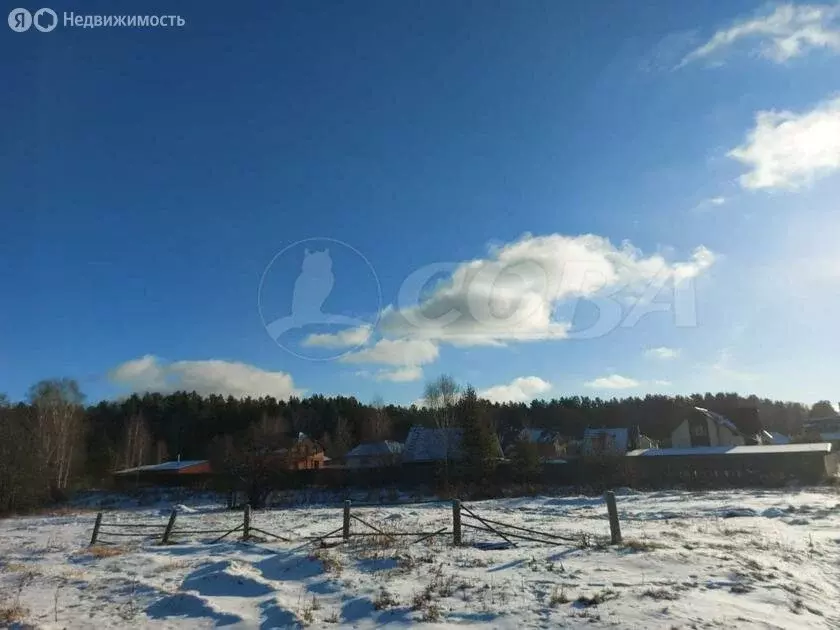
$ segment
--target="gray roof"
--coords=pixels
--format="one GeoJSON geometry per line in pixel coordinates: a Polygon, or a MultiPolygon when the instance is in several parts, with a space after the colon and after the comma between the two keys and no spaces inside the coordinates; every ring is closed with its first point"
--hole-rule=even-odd
{"type": "Polygon", "coordinates": [[[462,455],[461,451],[462,429],[458,428],[451,428],[443,429],[414,426],[410,430],[405,442],[403,459],[407,462],[436,461],[443,461],[447,459],[459,459],[462,455]]]}
{"type": "Polygon", "coordinates": [[[558,436],[557,432],[545,429],[535,428],[525,428],[519,433],[519,438],[534,443],[541,443],[545,444],[553,442],[558,436]]]}
{"type": "Polygon", "coordinates": [[[640,449],[629,452],[627,456],[685,456],[708,455],[735,455],[758,454],[770,454],[808,452],[821,452],[830,453],[832,446],[828,443],[805,443],[801,444],[726,446],[658,449],[640,449]]]}
{"type": "Polygon", "coordinates": [[[146,465],[117,471],[113,474],[125,474],[141,472],[171,472],[201,464],[207,463],[208,460],[184,460],[180,461],[171,461],[153,465],[146,465]]]}
{"type": "Polygon", "coordinates": [[[399,442],[385,440],[387,441],[369,442],[360,444],[346,453],[345,457],[381,457],[401,454],[404,449],[404,445],[399,442]]]}

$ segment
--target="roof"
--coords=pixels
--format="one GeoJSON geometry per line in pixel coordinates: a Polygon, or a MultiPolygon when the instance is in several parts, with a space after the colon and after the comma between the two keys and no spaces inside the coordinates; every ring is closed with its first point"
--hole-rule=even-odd
{"type": "Polygon", "coordinates": [[[704,408],[695,406],[694,409],[698,411],[717,424],[721,426],[724,426],[736,434],[740,434],[740,432],[734,423],[723,415],[704,408]]]}
{"type": "Polygon", "coordinates": [[[385,441],[361,443],[346,453],[345,457],[380,457],[400,454],[404,451],[404,446],[401,442],[389,441],[385,441]]]}
{"type": "Polygon", "coordinates": [[[813,418],[806,420],[803,424],[803,426],[806,430],[818,432],[836,432],[840,431],[840,416],[829,416],[827,417],[813,418]]]}
{"type": "Polygon", "coordinates": [[[593,441],[604,435],[609,441],[607,445],[611,451],[627,451],[629,440],[629,430],[625,428],[587,428],[584,432],[583,440],[584,444],[584,451],[591,450],[593,441]]]}
{"type": "Polygon", "coordinates": [[[179,461],[171,461],[153,465],[146,465],[117,471],[113,474],[123,474],[143,472],[176,472],[187,468],[208,463],[208,460],[183,460],[179,461]]]}
{"type": "Polygon", "coordinates": [[[446,459],[458,459],[461,455],[462,429],[458,428],[441,429],[418,426],[413,426],[409,432],[405,442],[403,459],[408,462],[433,461],[442,461],[446,459]]]}
{"type": "Polygon", "coordinates": [[[642,456],[646,457],[657,456],[691,456],[714,455],[746,455],[792,453],[815,452],[830,453],[832,446],[828,443],[807,443],[803,444],[765,445],[731,446],[700,447],[690,448],[650,449],[640,449],[629,452],[627,456],[642,456]]]}

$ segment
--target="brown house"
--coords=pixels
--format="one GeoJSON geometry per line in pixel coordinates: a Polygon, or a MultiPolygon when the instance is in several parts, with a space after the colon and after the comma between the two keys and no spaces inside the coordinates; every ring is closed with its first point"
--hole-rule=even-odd
{"type": "Polygon", "coordinates": [[[325,454],[323,448],[314,440],[313,440],[301,432],[294,440],[291,446],[279,449],[275,451],[278,461],[278,467],[287,470],[297,470],[318,469],[323,467],[328,459],[325,454]]]}

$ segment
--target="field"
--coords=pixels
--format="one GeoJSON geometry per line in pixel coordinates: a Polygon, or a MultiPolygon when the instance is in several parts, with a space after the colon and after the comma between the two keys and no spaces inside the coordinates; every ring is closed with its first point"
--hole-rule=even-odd
{"type": "MultiPolygon", "coordinates": [[[[359,536],[329,549],[303,542],[208,543],[209,535],[178,535],[178,529],[226,529],[241,523],[242,513],[227,512],[204,497],[182,500],[172,546],[131,538],[88,548],[96,509],[70,508],[60,513],[0,520],[0,626],[43,628],[197,628],[223,626],[247,628],[328,627],[379,628],[421,624],[432,629],[480,625],[514,629],[586,626],[592,628],[840,628],[840,494],[834,487],[793,490],[637,493],[629,490],[617,492],[624,544],[610,547],[605,504],[599,497],[538,497],[467,503],[478,515],[498,521],[568,536],[571,541],[550,545],[519,540],[513,549],[482,549],[471,543],[501,539],[465,528],[463,547],[452,547],[451,534],[410,545],[411,537],[359,536]]],[[[451,530],[452,513],[448,502],[353,508],[353,513],[385,532],[451,530]]],[[[294,539],[341,528],[340,504],[254,511],[253,525],[294,539]]],[[[104,522],[166,522],[171,503],[129,508],[116,498],[104,522]]],[[[367,529],[354,521],[353,532],[367,529]]]]}

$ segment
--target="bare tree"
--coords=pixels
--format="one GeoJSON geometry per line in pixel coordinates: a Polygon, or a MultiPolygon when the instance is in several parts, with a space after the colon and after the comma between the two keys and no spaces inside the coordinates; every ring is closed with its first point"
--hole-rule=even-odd
{"type": "Polygon", "coordinates": [[[43,380],[30,389],[29,398],[35,410],[35,423],[36,433],[41,445],[41,452],[47,467],[52,473],[51,486],[61,490],[67,487],[75,459],[79,457],[84,429],[84,418],[82,405],[83,397],[76,382],[72,379],[43,380]]]}
{"type": "Polygon", "coordinates": [[[140,414],[135,414],[128,421],[122,442],[119,460],[119,466],[126,469],[138,467],[148,463],[152,456],[152,438],[144,417],[140,414]]]}
{"type": "Polygon", "coordinates": [[[392,433],[392,423],[384,404],[382,398],[377,396],[372,401],[361,430],[361,437],[363,441],[368,441],[373,442],[390,439],[392,433]]]}
{"type": "Polygon", "coordinates": [[[264,415],[259,422],[252,425],[241,439],[235,440],[230,436],[218,437],[211,446],[210,453],[211,468],[225,476],[232,487],[243,487],[250,505],[255,508],[263,508],[272,488],[272,481],[281,467],[283,459],[278,449],[288,445],[287,422],[282,417],[264,415]]]}
{"type": "Polygon", "coordinates": [[[459,400],[460,388],[451,375],[441,375],[436,379],[426,383],[424,391],[424,398],[426,405],[432,412],[433,418],[444,444],[444,478],[447,485],[449,481],[449,459],[450,453],[449,434],[456,417],[456,406],[459,400]]]}

